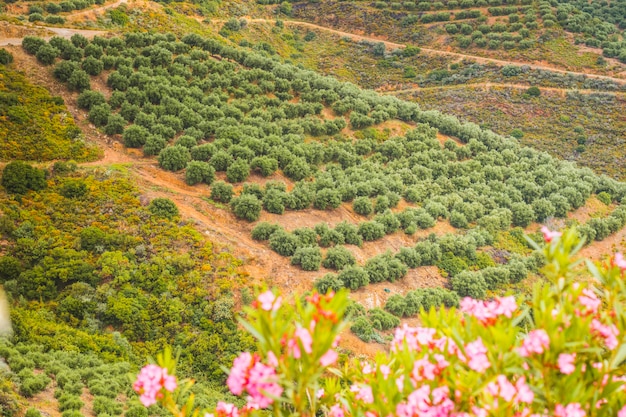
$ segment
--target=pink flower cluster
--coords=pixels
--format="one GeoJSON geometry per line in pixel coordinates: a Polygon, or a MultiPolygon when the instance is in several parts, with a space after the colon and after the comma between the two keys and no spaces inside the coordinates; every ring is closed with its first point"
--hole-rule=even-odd
{"type": "Polygon", "coordinates": [[[491,366],[491,364],[486,354],[488,351],[484,344],[483,345],[482,339],[478,338],[476,341],[469,343],[465,346],[465,352],[468,358],[468,366],[474,371],[482,373],[491,366]]]}
{"type": "Polygon", "coordinates": [[[549,243],[554,239],[558,238],[563,234],[561,233],[562,232],[552,231],[544,225],[541,229],[542,234],[543,232],[544,240],[548,243],[549,243]]]}
{"type": "Polygon", "coordinates": [[[586,415],[585,411],[581,407],[580,403],[571,403],[564,406],[558,403],[555,408],[554,415],[556,417],[585,417],[586,415]]]}
{"type": "Polygon", "coordinates": [[[601,304],[601,302],[593,291],[588,288],[584,288],[581,295],[579,295],[578,300],[585,308],[584,314],[595,314],[598,310],[601,304]]]}
{"type": "Polygon", "coordinates": [[[463,313],[473,316],[483,324],[493,324],[499,316],[503,315],[511,319],[513,312],[518,308],[514,296],[507,296],[509,297],[497,298],[492,301],[487,302],[466,297],[460,302],[460,308],[463,313]]]}
{"type": "Polygon", "coordinates": [[[449,397],[449,390],[447,386],[439,387],[432,390],[429,385],[423,385],[408,396],[407,401],[396,405],[396,417],[414,417],[418,416],[441,417],[445,417],[452,416],[454,411],[454,403],[449,397]]]}
{"type": "Polygon", "coordinates": [[[300,344],[307,354],[312,353],[312,345],[313,341],[312,337],[310,333],[306,328],[298,327],[295,332],[293,339],[288,340],[287,345],[290,353],[295,359],[299,359],[301,357],[300,344]]]}
{"type": "Polygon", "coordinates": [[[274,398],[280,396],[284,389],[276,382],[277,378],[276,372],[274,368],[264,364],[259,361],[259,356],[255,354],[254,356],[247,352],[243,352],[239,357],[235,359],[227,381],[227,384],[231,392],[236,395],[240,395],[245,391],[249,394],[248,405],[252,408],[266,408],[274,402],[274,398]]]}
{"type": "Polygon", "coordinates": [[[203,417],[239,417],[240,415],[238,408],[232,404],[219,401],[217,405],[215,410],[216,414],[206,413],[203,417]]]}
{"type": "Polygon", "coordinates": [[[486,390],[494,399],[501,398],[508,403],[512,402],[514,404],[524,403],[531,404],[534,398],[534,394],[533,392],[526,383],[524,376],[518,379],[515,384],[511,383],[505,375],[498,375],[495,381],[488,384],[486,390]]]}
{"type": "Polygon", "coordinates": [[[612,261],[613,265],[618,267],[621,271],[622,272],[626,271],[626,259],[624,259],[624,257],[622,253],[618,252],[617,253],[616,252],[612,261]]]}
{"type": "Polygon", "coordinates": [[[558,358],[557,364],[561,373],[568,375],[574,372],[576,368],[574,362],[576,356],[575,352],[574,354],[561,353],[558,358]]]}
{"type": "Polygon", "coordinates": [[[276,311],[281,306],[282,297],[276,297],[273,292],[268,290],[258,296],[257,302],[261,309],[267,311],[276,311]]]}
{"type": "Polygon", "coordinates": [[[618,337],[619,332],[615,325],[605,325],[596,319],[592,319],[591,328],[592,332],[598,335],[604,339],[605,344],[607,348],[612,350],[616,348],[618,344],[617,335],[618,337]]]}
{"type": "Polygon", "coordinates": [[[175,376],[169,375],[167,369],[159,367],[158,365],[150,364],[143,367],[133,385],[133,389],[139,394],[141,403],[146,407],[148,407],[156,403],[158,398],[162,398],[163,394],[162,390],[165,389],[166,391],[173,392],[177,387],[177,382],[175,376]]]}
{"type": "Polygon", "coordinates": [[[521,347],[517,350],[521,357],[528,357],[534,354],[541,354],[549,347],[550,341],[549,337],[546,331],[542,329],[537,329],[539,330],[534,330],[528,333],[527,337],[524,340],[521,347]]]}

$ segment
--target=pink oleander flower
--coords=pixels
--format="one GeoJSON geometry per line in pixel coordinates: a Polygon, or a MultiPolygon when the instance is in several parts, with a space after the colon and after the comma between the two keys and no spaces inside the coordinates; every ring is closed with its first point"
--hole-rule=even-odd
{"type": "Polygon", "coordinates": [[[282,297],[276,298],[272,291],[268,290],[258,296],[258,302],[262,310],[269,311],[276,311],[280,307],[281,303],[282,297]]]}
{"type": "Polygon", "coordinates": [[[481,373],[488,369],[491,365],[488,358],[485,354],[488,352],[481,339],[477,339],[477,340],[466,345],[465,350],[466,354],[468,358],[468,366],[473,370],[481,373]]]}
{"type": "Polygon", "coordinates": [[[153,364],[149,364],[142,368],[133,385],[133,389],[139,394],[141,403],[146,407],[148,407],[156,403],[158,398],[163,398],[163,390],[170,392],[173,392],[177,387],[177,382],[175,376],[168,375],[168,370],[153,364]]]}
{"type": "Polygon", "coordinates": [[[499,375],[496,377],[496,381],[489,383],[485,389],[493,397],[499,397],[503,398],[507,402],[511,402],[514,398],[517,392],[516,387],[509,381],[505,375],[499,375]]]}
{"type": "Polygon", "coordinates": [[[274,402],[274,398],[278,397],[283,393],[283,388],[275,382],[277,379],[275,369],[259,362],[257,362],[250,371],[248,382],[246,386],[246,390],[250,396],[248,403],[252,405],[255,408],[266,408],[274,402]]]}
{"type": "Polygon", "coordinates": [[[391,371],[389,366],[385,365],[381,365],[379,368],[379,369],[385,380],[389,377],[391,371]]]}
{"type": "Polygon", "coordinates": [[[585,417],[586,415],[585,411],[581,407],[580,403],[571,403],[566,406],[560,405],[562,404],[558,404],[555,408],[554,417],[585,417]]]}
{"type": "Polygon", "coordinates": [[[415,361],[411,375],[411,379],[416,383],[425,380],[434,380],[438,372],[437,367],[428,360],[428,358],[422,358],[415,361]]]}
{"type": "Polygon", "coordinates": [[[337,362],[338,356],[337,352],[333,349],[329,349],[320,359],[320,364],[325,367],[328,366],[332,365],[337,362]]]}
{"type": "Polygon", "coordinates": [[[615,266],[619,268],[622,272],[626,271],[626,260],[621,252],[617,252],[614,256],[612,262],[615,266]]]}
{"type": "Polygon", "coordinates": [[[251,408],[265,408],[272,404],[275,397],[279,397],[282,393],[283,389],[280,385],[276,383],[277,378],[275,368],[264,364],[259,361],[259,356],[255,354],[254,356],[247,352],[244,352],[235,359],[227,380],[227,385],[232,393],[236,395],[241,395],[245,390],[249,395],[248,406],[251,408]]]}
{"type": "Polygon", "coordinates": [[[331,417],[345,417],[345,413],[343,407],[338,404],[334,404],[330,409],[328,416],[331,417]]]}
{"type": "Polygon", "coordinates": [[[514,297],[508,296],[509,297],[497,298],[492,301],[487,302],[466,297],[460,303],[461,311],[474,317],[482,323],[485,324],[493,324],[499,315],[503,315],[509,318],[512,317],[513,312],[518,308],[514,297]]]}
{"type": "Polygon", "coordinates": [[[596,295],[591,289],[586,288],[582,290],[582,294],[578,297],[578,301],[585,307],[585,314],[595,314],[600,306],[601,302],[596,295]]]}
{"type": "Polygon", "coordinates": [[[248,375],[249,371],[254,364],[254,357],[248,352],[243,352],[235,359],[227,380],[227,385],[232,393],[236,395],[241,395],[243,392],[247,383],[248,375]]]}
{"type": "Polygon", "coordinates": [[[392,345],[392,352],[402,348],[405,342],[409,349],[417,351],[421,350],[421,346],[430,346],[434,341],[434,335],[436,334],[436,330],[432,328],[415,327],[411,327],[405,324],[401,327],[396,328],[392,345]]]}
{"type": "Polygon", "coordinates": [[[374,402],[374,400],[371,386],[367,385],[366,385],[359,388],[357,393],[355,397],[356,399],[361,401],[366,404],[370,404],[374,402]]]}
{"type": "Polygon", "coordinates": [[[591,324],[591,328],[592,332],[596,333],[601,336],[604,340],[606,347],[611,350],[616,348],[618,344],[617,335],[618,337],[619,332],[615,325],[606,325],[602,324],[599,320],[593,319],[591,324]]]}
{"type": "Polygon", "coordinates": [[[288,347],[292,355],[295,359],[299,359],[301,357],[300,346],[297,340],[299,340],[305,352],[308,354],[312,353],[312,345],[313,341],[312,337],[310,333],[306,328],[298,327],[294,333],[294,337],[288,341],[288,347]]]}
{"type": "Polygon", "coordinates": [[[449,391],[447,386],[436,388],[431,393],[429,385],[423,385],[409,395],[405,403],[401,403],[396,406],[396,416],[401,417],[428,416],[450,416],[454,409],[454,403],[449,397],[449,391]]]}
{"type": "Polygon", "coordinates": [[[548,335],[545,330],[541,329],[537,329],[539,330],[534,330],[528,333],[527,337],[524,340],[521,347],[517,349],[521,357],[527,357],[533,354],[542,354],[545,349],[549,347],[550,340],[548,335]]]}
{"type": "Polygon", "coordinates": [[[626,417],[626,404],[624,407],[619,410],[621,411],[618,411],[617,417],[626,417]]]}
{"type": "Polygon", "coordinates": [[[237,407],[233,404],[218,401],[215,412],[217,413],[216,417],[239,417],[239,411],[237,407]]]}
{"type": "Polygon", "coordinates": [[[522,376],[517,380],[515,384],[517,391],[517,398],[518,402],[530,404],[534,401],[534,393],[528,385],[526,384],[525,377],[522,376]]]}
{"type": "Polygon", "coordinates": [[[576,354],[571,354],[563,353],[559,355],[557,363],[559,368],[560,372],[566,375],[568,375],[574,372],[576,368],[574,362],[576,354]]]}
{"type": "Polygon", "coordinates": [[[317,399],[321,399],[325,394],[325,392],[324,388],[321,388],[316,391],[316,397],[317,399]]]}
{"type": "Polygon", "coordinates": [[[562,233],[557,231],[552,231],[544,225],[541,229],[542,234],[543,232],[544,240],[548,243],[550,243],[553,239],[558,238],[562,235],[562,233]]]}

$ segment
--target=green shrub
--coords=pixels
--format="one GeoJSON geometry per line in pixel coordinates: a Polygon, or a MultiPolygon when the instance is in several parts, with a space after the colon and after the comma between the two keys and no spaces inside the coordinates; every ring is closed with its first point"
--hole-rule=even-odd
{"type": "Polygon", "coordinates": [[[283,256],[293,256],[298,248],[299,242],[298,238],[294,235],[281,229],[273,233],[269,238],[269,245],[272,250],[279,254],[283,256]]]}
{"type": "Polygon", "coordinates": [[[258,220],[262,208],[262,204],[256,196],[249,194],[242,194],[242,195],[231,200],[230,204],[233,212],[237,218],[246,220],[250,222],[258,220]]]}
{"type": "Polygon", "coordinates": [[[487,289],[487,285],[481,273],[479,272],[463,271],[452,277],[451,282],[452,289],[461,297],[470,297],[476,299],[481,299],[485,297],[487,289]]]}
{"type": "Polygon", "coordinates": [[[390,252],[386,252],[386,253],[378,255],[368,260],[365,265],[365,270],[368,272],[370,281],[374,283],[386,281],[393,282],[403,277],[407,274],[408,270],[407,266],[398,259],[392,256],[390,252]]]}
{"type": "Polygon", "coordinates": [[[242,159],[238,159],[228,166],[226,172],[227,180],[232,183],[241,182],[247,179],[250,173],[250,166],[246,161],[242,159]]]}
{"type": "Polygon", "coordinates": [[[383,238],[385,235],[385,229],[384,225],[374,221],[360,223],[358,227],[358,234],[362,237],[364,241],[374,241],[383,238]]]}
{"type": "Polygon", "coordinates": [[[366,216],[370,215],[373,211],[373,205],[371,199],[368,197],[362,196],[364,197],[359,197],[354,200],[353,204],[353,208],[356,213],[361,215],[366,216]]]}
{"type": "Polygon", "coordinates": [[[30,408],[26,411],[25,416],[26,417],[42,417],[41,412],[38,410],[34,408],[30,408]]]}
{"type": "Polygon", "coordinates": [[[47,45],[47,42],[43,39],[38,37],[32,36],[25,36],[22,40],[22,48],[28,53],[32,55],[36,54],[42,46],[47,45]]]}
{"type": "Polygon", "coordinates": [[[60,194],[65,197],[74,199],[83,197],[87,192],[87,186],[84,180],[80,179],[69,179],[64,182],[60,190],[60,194]]]}
{"type": "Polygon", "coordinates": [[[117,114],[111,114],[108,119],[105,128],[104,126],[104,131],[107,135],[111,135],[122,134],[127,123],[125,119],[121,115],[117,114]]]}
{"type": "Polygon", "coordinates": [[[158,161],[160,166],[164,169],[171,171],[178,171],[184,168],[190,160],[190,155],[188,149],[184,147],[176,145],[177,146],[173,146],[167,147],[160,152],[158,156],[158,161]]]}
{"type": "Polygon", "coordinates": [[[40,47],[35,55],[38,61],[44,65],[50,65],[54,63],[56,59],[59,55],[59,50],[47,44],[40,47]]]}
{"type": "Polygon", "coordinates": [[[367,343],[371,342],[375,337],[375,332],[373,328],[372,323],[365,317],[357,317],[351,325],[350,329],[354,334],[362,340],[367,343]]]}
{"type": "Polygon", "coordinates": [[[30,190],[38,191],[44,189],[47,185],[45,171],[34,167],[24,162],[18,161],[12,161],[7,164],[3,170],[1,183],[7,192],[14,194],[24,194],[30,190]]]}
{"type": "Polygon", "coordinates": [[[317,291],[322,294],[326,294],[330,291],[336,292],[343,288],[344,288],[344,283],[338,278],[336,274],[327,274],[323,277],[318,279],[314,282],[314,286],[317,291]]]}
{"type": "Polygon", "coordinates": [[[123,409],[123,405],[115,400],[110,398],[99,396],[94,397],[93,406],[94,413],[98,414],[107,414],[111,416],[118,416],[122,414],[123,409]]]}
{"type": "Polygon", "coordinates": [[[251,235],[254,240],[263,241],[268,240],[272,234],[278,230],[281,230],[281,226],[277,224],[273,224],[266,222],[260,222],[252,229],[251,235]]]}
{"type": "Polygon", "coordinates": [[[215,171],[213,167],[207,162],[197,161],[191,161],[187,163],[185,175],[185,180],[188,185],[194,185],[200,183],[211,184],[215,179],[215,171]]]}
{"type": "Polygon", "coordinates": [[[343,286],[352,290],[356,290],[364,286],[368,285],[370,281],[368,273],[364,268],[357,266],[347,266],[339,273],[337,277],[343,284],[343,286]]]}
{"type": "Polygon", "coordinates": [[[141,147],[145,144],[147,140],[150,135],[149,130],[139,125],[134,124],[127,127],[124,131],[122,137],[125,146],[131,148],[137,148],[141,147]]]}
{"type": "Polygon", "coordinates": [[[233,196],[233,186],[222,181],[217,181],[212,184],[210,197],[212,200],[224,203],[229,203],[233,196]]]}
{"type": "MultiPolygon", "coordinates": [[[[82,109],[89,110],[93,107],[97,105],[101,105],[106,103],[106,100],[103,94],[96,91],[88,90],[83,92],[79,95],[77,99],[77,103],[78,107],[82,109]]],[[[64,63],[58,64],[60,65],[64,63]]]]}
{"type": "Polygon", "coordinates": [[[166,218],[171,219],[179,215],[179,211],[175,203],[169,199],[165,198],[154,198],[150,203],[148,207],[149,210],[153,215],[166,218]]]}
{"type": "Polygon", "coordinates": [[[532,97],[539,97],[541,94],[541,90],[536,86],[532,86],[525,91],[525,94],[532,97]]]}
{"type": "Polygon", "coordinates": [[[89,121],[97,127],[101,127],[105,125],[108,121],[109,117],[111,114],[111,108],[108,104],[104,103],[105,104],[98,104],[93,106],[89,112],[88,117],[89,121]]]}
{"type": "Polygon", "coordinates": [[[368,316],[370,321],[375,329],[382,331],[388,330],[400,326],[400,319],[389,313],[379,308],[375,308],[368,311],[368,316]]]}
{"type": "Polygon", "coordinates": [[[319,247],[298,247],[295,252],[291,259],[291,265],[300,265],[301,268],[306,271],[315,271],[319,270],[322,259],[321,251],[319,247]]]}
{"type": "Polygon", "coordinates": [[[329,248],[324,259],[322,264],[325,268],[329,268],[337,270],[341,270],[347,266],[356,265],[356,260],[352,254],[349,250],[342,246],[334,246],[336,247],[329,248]]]}
{"type": "Polygon", "coordinates": [[[70,90],[82,92],[82,91],[90,89],[90,78],[88,74],[84,70],[80,69],[75,69],[77,70],[73,71],[67,82],[70,90]]]}
{"type": "Polygon", "coordinates": [[[0,64],[3,65],[7,65],[13,62],[13,55],[5,49],[4,48],[0,48],[0,64]]]}

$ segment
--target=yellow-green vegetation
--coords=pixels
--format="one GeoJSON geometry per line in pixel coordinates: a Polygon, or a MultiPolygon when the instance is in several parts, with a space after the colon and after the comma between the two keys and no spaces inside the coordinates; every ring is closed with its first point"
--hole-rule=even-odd
{"type": "Polygon", "coordinates": [[[479,124],[502,134],[513,134],[518,136],[522,143],[550,153],[561,158],[572,160],[618,179],[624,179],[626,159],[622,148],[623,134],[626,128],[626,122],[621,116],[624,105],[624,97],[605,94],[584,94],[543,91],[539,97],[529,97],[523,89],[501,88],[492,87],[488,90],[466,86],[458,86],[450,89],[416,91],[398,95],[402,98],[416,100],[423,108],[440,110],[479,124]],[[467,106],[468,100],[481,105],[467,106]]]}
{"type": "Polygon", "coordinates": [[[44,88],[34,85],[27,80],[25,76],[7,66],[0,65],[0,138],[0,160],[6,161],[16,159],[39,161],[46,161],[58,159],[72,159],[78,161],[96,160],[100,155],[100,151],[95,147],[87,145],[84,141],[80,130],[65,106],[62,97],[54,97],[44,88]]]}
{"type": "Polygon", "coordinates": [[[241,262],[227,252],[218,253],[211,242],[202,236],[189,224],[182,221],[175,207],[166,199],[153,199],[149,205],[141,204],[139,192],[130,179],[119,173],[99,168],[92,171],[74,171],[72,165],[56,163],[47,188],[38,192],[30,191],[18,199],[4,193],[0,196],[1,230],[5,243],[0,261],[0,281],[12,301],[11,313],[16,343],[36,343],[44,349],[89,352],[107,360],[142,360],[165,344],[186,346],[182,353],[183,369],[206,381],[220,381],[224,375],[219,367],[248,345],[250,340],[239,332],[234,318],[235,292],[246,280],[236,271],[241,262]]]}

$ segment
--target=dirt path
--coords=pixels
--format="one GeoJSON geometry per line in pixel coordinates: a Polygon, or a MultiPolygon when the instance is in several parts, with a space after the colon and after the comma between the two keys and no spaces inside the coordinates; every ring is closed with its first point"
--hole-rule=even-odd
{"type": "MultiPolygon", "coordinates": [[[[59,27],[51,27],[39,25],[19,26],[24,29],[46,31],[48,34],[42,37],[47,40],[53,36],[57,36],[68,39],[75,34],[80,34],[89,38],[98,35],[103,35],[109,32],[102,30],[94,30],[78,29],[59,27]]],[[[127,4],[130,0],[116,0],[115,2],[107,4],[91,9],[75,11],[64,16],[68,22],[75,21],[82,17],[89,17],[112,8],[118,7],[123,4],[127,4]]],[[[4,38],[0,33],[0,46],[21,45],[23,37],[18,37],[4,38]]]]}
{"type": "Polygon", "coordinates": [[[88,17],[96,13],[99,13],[107,10],[113,8],[120,6],[122,4],[127,4],[129,0],[116,0],[115,2],[108,4],[103,5],[95,8],[77,11],[68,14],[66,17],[69,20],[75,20],[80,17],[88,17]]]}
{"type": "MultiPolygon", "coordinates": [[[[392,95],[416,92],[432,90],[452,90],[461,88],[465,89],[472,88],[483,88],[489,91],[492,87],[497,88],[506,88],[526,90],[531,87],[531,85],[503,83],[494,83],[486,82],[484,83],[475,83],[448,85],[442,86],[419,87],[395,90],[386,90],[379,89],[378,92],[385,95],[392,95]]],[[[600,90],[567,88],[537,86],[543,91],[555,92],[564,96],[569,92],[574,92],[582,94],[607,94],[626,97],[626,92],[621,92],[600,90]]]]}
{"type": "MultiPolygon", "coordinates": [[[[532,69],[550,71],[559,73],[613,81],[620,84],[626,84],[626,79],[594,74],[569,71],[549,66],[524,62],[510,61],[465,54],[428,48],[420,47],[421,52],[436,55],[454,56],[460,59],[467,59],[483,64],[494,63],[502,66],[507,65],[527,66],[532,69]]],[[[340,36],[350,38],[355,41],[383,42],[387,48],[393,49],[400,48],[406,48],[406,44],[397,43],[375,37],[356,34],[335,29],[307,22],[289,20],[285,20],[284,24],[288,26],[294,26],[305,27],[333,33],[340,36]]],[[[249,22],[268,23],[273,23],[275,20],[260,18],[245,19],[249,22]]],[[[225,20],[212,19],[212,22],[225,22],[225,20]]],[[[198,17],[197,19],[203,20],[198,17]]]]}
{"type": "MultiPolygon", "coordinates": [[[[54,36],[58,36],[67,39],[71,38],[75,34],[80,34],[88,38],[92,38],[95,36],[103,35],[107,33],[107,31],[97,30],[72,29],[68,28],[45,27],[41,26],[32,26],[33,29],[45,30],[53,33],[49,35],[43,36],[44,39],[48,40],[54,36]]],[[[0,38],[0,46],[8,46],[12,45],[17,46],[22,44],[23,37],[18,38],[0,38]]]]}

